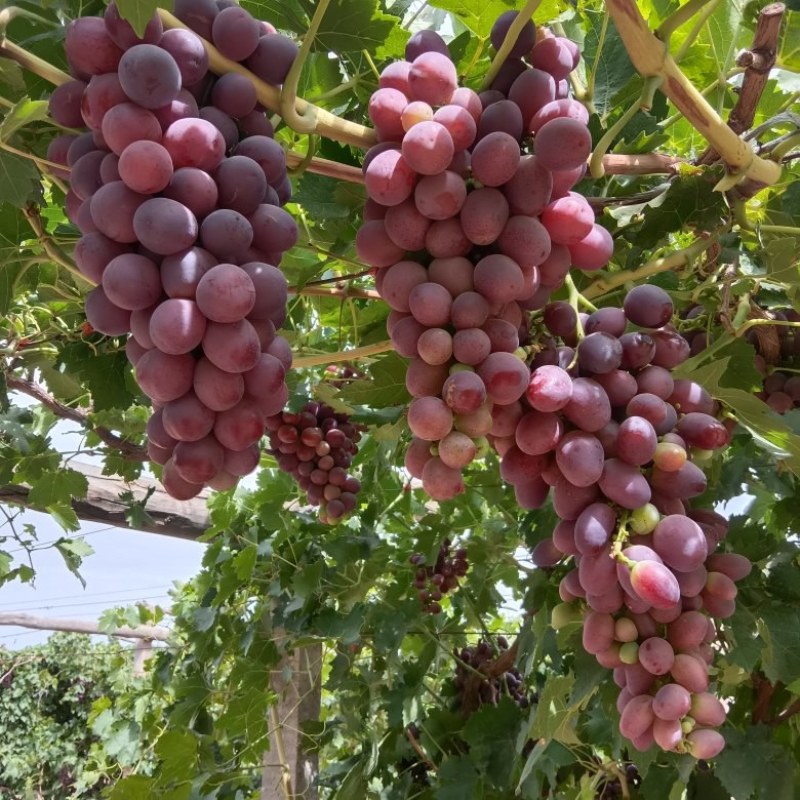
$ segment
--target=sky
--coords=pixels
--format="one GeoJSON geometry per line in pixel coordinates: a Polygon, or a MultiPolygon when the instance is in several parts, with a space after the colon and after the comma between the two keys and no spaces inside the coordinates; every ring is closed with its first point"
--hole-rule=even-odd
{"type": "MultiPolygon", "coordinates": [[[[86,583],[86,587],[68,570],[60,554],[52,547],[33,552],[32,559],[37,575],[33,585],[13,581],[0,588],[0,611],[32,614],[50,617],[65,617],[96,621],[105,609],[131,605],[139,601],[169,607],[169,593],[176,581],[186,582],[199,572],[205,544],[90,522],[83,523],[76,537],[83,536],[96,552],[85,558],[80,572],[86,583]]],[[[64,532],[48,514],[26,511],[15,519],[18,528],[27,523],[33,524],[39,543],[52,542],[64,536],[64,532]]],[[[17,649],[46,641],[50,633],[9,626],[0,626],[0,648],[17,649]]],[[[52,438],[60,452],[67,453],[80,449],[81,437],[75,424],[59,423],[52,438]]],[[[25,552],[9,538],[1,547],[17,558],[25,559],[25,552]]],[[[12,402],[21,407],[35,404],[28,398],[14,395],[12,402]]],[[[0,538],[10,534],[5,518],[0,516],[0,538]]],[[[80,462],[101,465],[101,461],[82,454],[80,462]]],[[[5,512],[14,513],[19,509],[4,505],[5,512]]],[[[103,642],[108,637],[100,636],[92,638],[103,642]]]]}
{"type": "MultiPolygon", "coordinates": [[[[70,573],[58,552],[52,548],[33,553],[33,564],[37,573],[35,584],[29,585],[14,581],[0,588],[0,611],[35,614],[39,616],[76,618],[96,621],[105,609],[131,605],[141,601],[168,607],[170,600],[168,594],[177,581],[185,582],[198,573],[205,545],[161,535],[134,531],[92,523],[82,524],[80,533],[96,552],[85,558],[80,572],[86,582],[85,590],[76,576],[70,573]]],[[[0,629],[0,647],[18,649],[45,641],[50,633],[3,625],[0,629]]],[[[52,542],[65,534],[48,515],[35,512],[26,512],[17,520],[35,525],[40,542],[52,542]]],[[[11,545],[8,550],[18,557],[24,557],[24,553],[11,545]]],[[[100,641],[108,637],[93,637],[100,641]]]]}

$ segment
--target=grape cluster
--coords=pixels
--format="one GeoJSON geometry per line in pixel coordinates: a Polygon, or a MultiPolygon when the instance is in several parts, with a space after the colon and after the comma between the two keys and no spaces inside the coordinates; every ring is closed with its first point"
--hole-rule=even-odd
{"type": "MultiPolygon", "coordinates": [[[[800,406],[800,330],[788,326],[775,325],[766,333],[764,328],[751,330],[746,333],[746,338],[756,349],[755,367],[763,377],[763,388],[756,396],[765,401],[777,414],[784,414],[800,406]]],[[[712,341],[705,329],[690,329],[683,333],[690,345],[691,354],[695,355],[706,349],[712,341]]],[[[766,309],[760,307],[759,312],[763,318],[783,322],[800,322],[800,312],[790,308],[766,309]]],[[[703,306],[692,306],[684,316],[689,321],[699,319],[704,313],[703,306]]]]}
{"type": "Polygon", "coordinates": [[[459,707],[462,711],[471,712],[484,705],[497,705],[502,696],[508,696],[522,709],[528,708],[536,699],[528,689],[523,677],[516,667],[498,668],[498,661],[508,649],[508,643],[505,637],[499,636],[495,645],[485,639],[472,646],[465,647],[454,653],[457,659],[453,683],[459,697],[459,707]]]}
{"type": "Polygon", "coordinates": [[[621,308],[605,307],[580,318],[568,303],[551,303],[543,310],[543,323],[551,335],[565,342],[539,352],[526,395],[503,419],[505,436],[494,444],[502,454],[501,475],[514,486],[521,506],[538,508],[553,489],[553,506],[561,520],[550,538],[535,546],[533,561],[548,568],[571,556],[576,566],[562,578],[559,589],[564,604],[553,613],[556,627],[574,614],[573,602],[584,601],[583,645],[602,665],[612,669],[619,687],[620,731],[642,751],[656,743],[662,748],[711,759],[725,742],[715,729],[725,718],[724,707],[708,690],[715,626],[709,617],[727,618],[735,611],[736,582],[750,573],[750,561],[738,555],[713,553],[727,533],[727,522],[715,512],[689,507],[689,501],[706,491],[707,480],[701,466],[729,443],[729,429],[715,418],[716,404],[703,388],[690,380],[673,379],[670,371],[689,356],[689,343],[671,325],[674,309],[668,293],[647,283],[629,291],[621,308]]]}
{"type": "Polygon", "coordinates": [[[458,547],[451,555],[452,540],[446,538],[441,544],[434,566],[425,566],[425,556],[420,553],[413,553],[409,560],[411,564],[417,567],[415,574],[414,583],[424,612],[431,614],[441,613],[442,609],[440,602],[443,596],[458,587],[460,578],[465,576],[469,567],[467,549],[458,547]]]}
{"type": "MultiPolygon", "coordinates": [[[[800,329],[787,326],[776,325],[773,329],[777,334],[779,342],[779,351],[777,363],[773,366],[768,364],[759,347],[760,341],[755,334],[752,339],[757,349],[756,367],[764,377],[763,390],[759,395],[776,413],[783,414],[800,406],[800,329]]],[[[779,321],[800,323],[800,312],[790,308],[765,311],[769,318],[779,321]]]]}
{"type": "Polygon", "coordinates": [[[286,316],[287,283],[277,264],[297,240],[297,225],[281,207],[292,195],[284,155],[250,81],[236,72],[217,78],[209,72],[204,38],[212,41],[225,56],[244,63],[263,79],[278,85],[285,77],[298,49],[293,43],[227,0],[177,0],[174,13],[192,29],[163,30],[160,18],[154,14],[140,38],[111,2],[103,16],[73,20],[66,30],[65,51],[74,79],[58,87],[50,97],[50,114],[61,126],[89,128],[84,134],[59,136],[49,144],[48,159],[68,167],[67,215],[83,234],[73,253],[81,273],[96,286],[86,297],[86,316],[93,329],[110,336],[128,335],[126,351],[141,389],[152,400],[154,412],[147,425],[151,460],[163,466],[162,481],[167,492],[178,500],[193,497],[206,485],[224,491],[257,467],[266,417],[280,411],[289,395],[284,376],[293,359],[287,341],[274,333],[286,316]]]}
{"type": "MultiPolygon", "coordinates": [[[[381,141],[366,154],[363,167],[368,199],[356,243],[359,258],[376,268],[376,289],[391,308],[387,326],[396,351],[410,360],[405,383],[413,399],[408,411],[408,422],[414,438],[407,452],[406,467],[433,499],[445,501],[464,491],[461,471],[480,453],[493,426],[493,410],[515,404],[525,392],[530,374],[518,346],[527,336],[527,312],[542,307],[573,266],[592,271],[606,264],[614,248],[611,236],[596,221],[587,200],[569,190],[583,176],[591,145],[586,108],[568,96],[567,76],[580,60],[574,43],[539,30],[528,20],[491,88],[481,94],[457,84],[456,70],[444,41],[434,32],[424,31],[410,37],[405,60],[387,65],[369,102],[369,114],[381,141]]],[[[492,43],[499,49],[517,12],[503,13],[492,30],[492,43]]]]}
{"type": "MultiPolygon", "coordinates": [[[[597,790],[595,796],[596,800],[617,800],[626,796],[623,788],[621,778],[616,777],[606,780],[597,790]]],[[[641,783],[641,777],[638,768],[633,764],[630,763],[623,766],[625,774],[625,780],[629,788],[632,787],[638,787],[641,783]]]]}
{"type": "Polygon", "coordinates": [[[358,427],[351,423],[347,415],[336,412],[328,405],[311,401],[298,412],[282,411],[266,418],[266,427],[269,433],[269,453],[275,457],[280,469],[293,475],[311,505],[320,506],[320,517],[323,522],[335,522],[356,508],[360,481],[347,472],[357,451],[361,433],[358,427]]]}

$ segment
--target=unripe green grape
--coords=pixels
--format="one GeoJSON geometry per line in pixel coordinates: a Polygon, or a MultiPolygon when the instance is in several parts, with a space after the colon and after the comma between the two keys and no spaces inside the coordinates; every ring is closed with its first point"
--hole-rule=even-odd
{"type": "Polygon", "coordinates": [[[491,446],[488,440],[485,436],[477,437],[473,440],[476,446],[476,450],[475,459],[483,458],[490,452],[491,446]]]}
{"type": "Polygon", "coordinates": [[[449,369],[449,376],[459,372],[475,372],[474,367],[465,364],[459,363],[454,363],[449,369]]]}
{"type": "Polygon", "coordinates": [[[650,534],[654,530],[661,518],[660,513],[654,504],[648,503],[632,512],[629,524],[631,529],[635,534],[640,535],[650,534]]]}
{"type": "Polygon", "coordinates": [[[625,643],[631,643],[636,641],[639,635],[638,630],[634,621],[627,617],[621,617],[615,621],[615,631],[614,636],[617,641],[625,643]]]}
{"type": "Polygon", "coordinates": [[[568,603],[561,603],[553,608],[551,612],[551,625],[555,630],[559,630],[569,624],[581,620],[580,610],[575,605],[568,603]]]}
{"type": "Polygon", "coordinates": [[[639,645],[635,642],[627,642],[621,646],[619,655],[622,662],[626,664],[634,664],[638,662],[638,655],[639,645]]]}
{"type": "Polygon", "coordinates": [[[691,448],[690,455],[691,461],[698,465],[704,465],[710,463],[714,456],[714,451],[710,450],[703,450],[696,448],[691,448]]]}

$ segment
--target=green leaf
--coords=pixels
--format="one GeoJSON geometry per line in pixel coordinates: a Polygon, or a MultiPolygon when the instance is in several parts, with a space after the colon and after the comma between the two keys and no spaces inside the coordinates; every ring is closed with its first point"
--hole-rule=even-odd
{"type": "Polygon", "coordinates": [[[374,408],[382,408],[406,404],[410,398],[405,385],[405,376],[407,369],[407,362],[394,352],[378,358],[369,368],[370,379],[355,381],[341,390],[341,398],[350,405],[365,405],[374,408]]]}
{"type": "Polygon", "coordinates": [[[497,17],[509,10],[519,10],[519,4],[513,0],[486,0],[478,3],[467,0],[432,0],[429,5],[451,12],[456,16],[471,30],[479,36],[484,38],[488,37],[492,26],[497,17]]]}
{"type": "Polygon", "coordinates": [[[758,796],[770,800],[791,800],[795,797],[792,777],[793,761],[792,754],[778,745],[769,741],[770,731],[763,726],[751,726],[744,734],[734,729],[728,728],[725,733],[726,747],[717,757],[715,773],[734,800],[748,800],[758,788],[762,788],[758,796]],[[772,791],[767,791],[766,784],[773,784],[772,791]],[[757,763],[758,769],[753,768],[757,763]]]}
{"type": "Polygon", "coordinates": [[[0,204],[8,203],[21,209],[38,196],[39,182],[39,174],[32,161],[4,151],[0,151],[0,204]]]}
{"type": "Polygon", "coordinates": [[[364,774],[365,768],[365,764],[362,759],[354,765],[350,770],[334,796],[334,800],[363,800],[368,796],[367,789],[367,782],[364,774]]]}
{"type": "Polygon", "coordinates": [[[466,800],[477,796],[478,775],[470,757],[465,755],[447,757],[440,765],[437,773],[439,785],[435,800],[466,800]]]}
{"type": "MultiPolygon", "coordinates": [[[[61,539],[56,542],[55,546],[63,558],[67,567],[81,582],[85,589],[86,583],[78,571],[81,565],[83,558],[93,554],[95,550],[84,540],[79,538],[77,539],[61,539]]],[[[57,511],[63,511],[63,507],[56,505],[51,507],[51,512],[55,517],[57,511]]],[[[70,505],[69,509],[72,510],[70,505]]]]}
{"type": "Polygon", "coordinates": [[[764,643],[762,655],[762,666],[765,674],[773,682],[790,683],[797,679],[798,674],[797,665],[800,661],[800,615],[796,609],[784,606],[763,609],[758,625],[758,631],[764,643]]]}
{"type": "Polygon", "coordinates": [[[159,3],[158,0],[115,0],[116,5],[121,17],[129,22],[132,26],[137,36],[141,37],[144,35],[147,24],[150,20],[158,7],[160,6],[168,10],[172,10],[172,2],[169,0],[165,3],[159,3]]]}
{"type": "Polygon", "coordinates": [[[473,766],[484,772],[495,785],[504,785],[509,781],[514,764],[508,753],[514,752],[515,742],[522,719],[522,715],[518,706],[508,696],[502,696],[497,706],[487,705],[472,714],[462,731],[462,736],[469,746],[471,759],[473,766]]]}
{"type": "Polygon", "coordinates": [[[569,708],[569,698],[575,683],[575,675],[568,675],[553,675],[548,678],[540,695],[535,716],[531,726],[529,738],[553,739],[567,745],[576,745],[581,743],[574,730],[574,717],[577,712],[577,707],[569,708]]]}
{"type": "Polygon", "coordinates": [[[139,775],[124,778],[116,782],[109,795],[109,800],[154,800],[155,780],[151,778],[139,775]]]}
{"type": "Polygon", "coordinates": [[[72,499],[79,499],[85,497],[88,487],[88,480],[83,474],[71,469],[67,468],[45,472],[33,483],[29,496],[30,501],[35,505],[47,508],[53,505],[62,504],[69,505],[72,499]]]}
{"type": "Polygon", "coordinates": [[[194,609],[192,617],[193,615],[194,628],[199,632],[204,632],[209,630],[216,620],[217,613],[214,608],[206,607],[199,607],[194,609]]]}
{"type": "Polygon", "coordinates": [[[15,132],[33,122],[45,120],[48,116],[48,102],[44,100],[31,100],[28,96],[19,101],[6,113],[0,126],[0,141],[7,143],[15,132]]]}
{"type": "Polygon", "coordinates": [[[195,736],[186,731],[168,730],[158,740],[154,749],[155,753],[161,761],[159,779],[165,783],[176,782],[190,778],[196,771],[196,765],[198,742],[195,736]]]}
{"type": "Polygon", "coordinates": [[[332,0],[318,31],[314,46],[324,51],[349,52],[367,50],[373,52],[384,43],[394,30],[398,23],[397,17],[381,12],[377,0],[332,0]]]}
{"type": "Polygon", "coordinates": [[[669,232],[693,228],[704,231],[710,231],[716,229],[730,216],[723,193],[714,191],[716,175],[704,173],[696,176],[684,176],[678,181],[673,182],[665,194],[648,206],[643,223],[637,232],[628,234],[636,246],[645,249],[653,248],[663,240],[669,232]]]}

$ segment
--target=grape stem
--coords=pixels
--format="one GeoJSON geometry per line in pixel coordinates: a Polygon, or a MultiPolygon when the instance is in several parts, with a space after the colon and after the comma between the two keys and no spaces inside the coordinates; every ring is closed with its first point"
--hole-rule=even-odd
{"type": "Polygon", "coordinates": [[[321,297],[326,296],[344,299],[360,299],[377,300],[381,299],[379,294],[374,290],[346,287],[327,287],[307,285],[303,287],[289,287],[289,293],[298,296],[316,296],[321,297]]]}
{"type": "Polygon", "coordinates": [[[74,79],[69,74],[59,69],[4,37],[0,37],[0,57],[7,57],[29,71],[43,78],[56,86],[61,85],[74,79]]]}
{"type": "Polygon", "coordinates": [[[750,319],[733,332],[735,337],[740,337],[748,330],[754,327],[768,325],[774,325],[795,328],[800,328],[800,322],[794,322],[770,319],[750,319]]]}
{"type": "MultiPolygon", "coordinates": [[[[307,168],[309,172],[333,178],[340,181],[359,184],[365,183],[361,168],[314,156],[313,155],[307,168]]],[[[293,151],[286,152],[287,165],[291,167],[298,167],[307,156],[293,151]]]]}
{"type": "Polygon", "coordinates": [[[603,158],[617,137],[639,111],[648,111],[652,108],[655,91],[660,85],[663,79],[660,75],[646,77],[639,98],[608,128],[595,147],[589,162],[589,174],[596,179],[602,178],[605,173],[603,158]]]}
{"type": "Polygon", "coordinates": [[[527,0],[526,4],[513,21],[508,30],[501,46],[495,55],[484,79],[482,87],[485,91],[490,87],[517,41],[524,26],[530,21],[542,0],[527,0]]]}
{"type": "Polygon", "coordinates": [[[412,731],[410,727],[405,727],[405,734],[412,747],[429,771],[435,771],[436,767],[424,751],[412,731]]]}
{"type": "Polygon", "coordinates": [[[298,369],[366,358],[393,350],[393,343],[387,340],[373,344],[332,353],[325,353],[295,358],[293,362],[293,367],[298,369]]]}
{"type": "Polygon", "coordinates": [[[630,512],[624,512],[621,516],[617,530],[613,539],[611,557],[628,567],[630,569],[634,566],[635,562],[626,556],[622,551],[627,542],[629,537],[628,524],[630,517],[630,512]]]}
{"type": "Polygon", "coordinates": [[[667,256],[652,260],[634,270],[620,272],[606,278],[596,281],[584,291],[584,297],[591,299],[601,296],[629,282],[637,282],[657,274],[684,266],[694,258],[706,251],[717,241],[717,233],[697,240],[687,247],[676,251],[667,256]]]}
{"type": "Polygon", "coordinates": [[[49,259],[59,266],[68,271],[78,282],[78,287],[94,286],[52,241],[45,230],[38,210],[35,206],[31,205],[23,209],[23,213],[49,259]]]}
{"type": "Polygon", "coordinates": [[[298,54],[295,58],[280,91],[280,113],[286,123],[294,130],[301,133],[314,133],[317,129],[316,107],[311,104],[306,104],[302,110],[298,110],[296,103],[297,99],[297,91],[299,79],[320,25],[329,5],[329,0],[319,0],[318,4],[298,54]]]}
{"type": "Polygon", "coordinates": [[[705,6],[711,0],[688,0],[673,13],[662,22],[655,31],[655,35],[667,45],[671,36],[677,29],[687,22],[705,6]]]}
{"type": "MultiPolygon", "coordinates": [[[[304,117],[313,111],[316,117],[315,132],[328,138],[366,149],[377,141],[375,131],[365,126],[345,120],[311,103],[300,97],[296,97],[295,110],[304,117]]],[[[253,83],[260,103],[273,112],[281,113],[280,103],[281,91],[260,79],[242,65],[224,56],[209,42],[201,38],[209,58],[209,66],[211,71],[219,75],[234,72],[241,74],[253,83]]],[[[170,29],[179,28],[190,29],[168,11],[160,8],[157,11],[165,28],[170,29]]]]}
{"type": "Polygon", "coordinates": [[[775,184],[780,178],[781,170],[780,164],[757,157],[751,146],[730,129],[681,70],[664,45],[649,28],[634,0],[606,0],[606,5],[636,69],[643,76],[663,76],[661,90],[684,115],[687,120],[717,150],[732,172],[765,185],[775,184]]]}
{"type": "MultiPolygon", "coordinates": [[[[565,280],[568,290],[568,301],[576,313],[576,336],[579,342],[584,338],[585,332],[579,314],[580,308],[581,294],[577,288],[571,275],[567,274],[565,280]]],[[[577,351],[575,356],[577,359],[577,351]]],[[[584,297],[584,302],[587,302],[584,297]]],[[[594,306],[591,307],[596,310],[594,306]]]]}
{"type": "Polygon", "coordinates": [[[318,145],[318,137],[313,133],[308,136],[308,149],[306,154],[300,158],[300,160],[290,166],[288,164],[288,157],[287,162],[288,172],[291,177],[299,177],[311,167],[318,145]]]}

